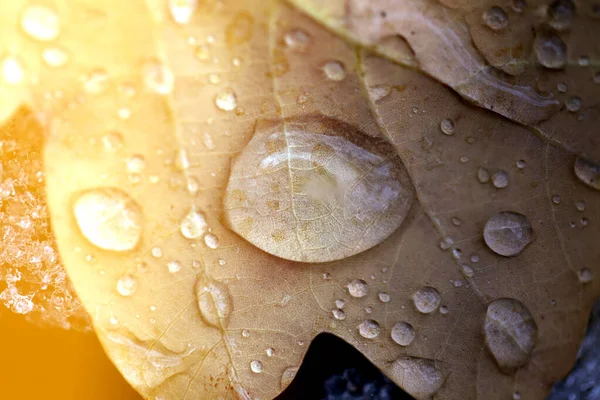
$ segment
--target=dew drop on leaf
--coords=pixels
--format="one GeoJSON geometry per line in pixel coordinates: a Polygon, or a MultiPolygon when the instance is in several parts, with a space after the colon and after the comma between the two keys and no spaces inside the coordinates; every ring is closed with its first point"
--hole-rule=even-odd
{"type": "Polygon", "coordinates": [[[126,193],[120,189],[107,187],[88,190],[78,194],[73,206],[73,210],[78,227],[86,239],[94,245],[102,249],[116,251],[128,251],[134,249],[139,242],[142,234],[143,226],[142,210],[138,203],[126,193]]]}
{"type": "Polygon", "coordinates": [[[206,233],[207,227],[207,223],[204,214],[199,211],[195,206],[192,206],[189,212],[185,216],[180,223],[180,231],[182,235],[186,238],[191,239],[195,239],[200,237],[206,233]]]}
{"type": "Polygon", "coordinates": [[[554,33],[543,30],[538,33],[534,41],[534,50],[539,63],[543,66],[550,69],[561,69],[567,64],[567,47],[563,40],[554,33]]]}
{"type": "Polygon", "coordinates": [[[488,247],[497,254],[508,257],[518,255],[533,239],[533,230],[528,220],[524,215],[513,212],[505,211],[496,214],[489,219],[484,228],[484,240],[488,247]]]}
{"type": "Polygon", "coordinates": [[[586,205],[584,201],[580,201],[575,204],[576,209],[581,212],[585,211],[585,209],[586,205]]]}
{"type": "Polygon", "coordinates": [[[292,382],[296,375],[298,371],[298,367],[287,367],[282,374],[280,382],[281,388],[282,390],[286,388],[292,382]]]}
{"type": "Polygon", "coordinates": [[[576,10],[575,5],[572,0],[554,0],[548,8],[548,12],[549,20],[548,22],[551,27],[559,31],[567,30],[571,26],[576,10]]]}
{"type": "Polygon", "coordinates": [[[263,365],[260,361],[256,360],[252,360],[254,361],[251,361],[250,366],[252,372],[258,374],[263,372],[263,365]]]}
{"type": "Polygon", "coordinates": [[[2,81],[9,85],[19,85],[24,80],[25,74],[24,70],[20,61],[15,57],[10,55],[5,57],[0,60],[0,78],[2,78],[2,81]]]}
{"type": "Polygon", "coordinates": [[[273,357],[275,354],[275,350],[272,348],[267,348],[265,351],[268,357],[273,357]]]}
{"type": "Polygon", "coordinates": [[[359,334],[363,337],[369,339],[373,339],[377,337],[380,333],[381,329],[379,323],[373,320],[365,320],[358,326],[359,334]]]}
{"type": "Polygon", "coordinates": [[[128,274],[118,279],[117,284],[117,291],[120,295],[125,297],[130,296],[136,291],[137,287],[137,282],[136,278],[128,274]]]}
{"type": "Polygon", "coordinates": [[[449,310],[449,308],[447,306],[443,305],[444,306],[440,306],[439,310],[440,314],[444,315],[448,314],[449,310]]]}
{"type": "Polygon", "coordinates": [[[174,85],[174,77],[172,72],[165,64],[158,60],[150,60],[145,62],[142,68],[143,77],[145,85],[148,89],[156,93],[163,95],[169,94],[172,90],[174,85]]]}
{"type": "Polygon", "coordinates": [[[565,104],[568,111],[571,112],[577,112],[581,109],[582,105],[582,99],[577,96],[573,96],[568,99],[567,100],[565,104]]]}
{"type": "Polygon", "coordinates": [[[425,314],[430,313],[436,310],[439,306],[441,302],[441,296],[437,289],[427,286],[417,290],[413,295],[413,301],[416,309],[420,312],[425,314]]]}
{"type": "Polygon", "coordinates": [[[292,29],[284,34],[284,42],[287,47],[295,51],[305,51],[309,45],[311,41],[310,36],[304,31],[300,29],[292,29]]]}
{"type": "Polygon", "coordinates": [[[406,171],[392,146],[382,140],[367,138],[347,127],[341,128],[337,121],[307,119],[307,121],[283,123],[276,121],[262,121],[257,124],[255,135],[233,163],[224,201],[225,219],[231,229],[260,249],[281,258],[304,262],[325,262],[348,257],[368,249],[380,243],[399,227],[406,216],[414,198],[414,192],[406,171]]]}
{"type": "Polygon", "coordinates": [[[24,9],[21,15],[20,24],[24,32],[32,39],[40,41],[52,41],[59,35],[60,27],[60,21],[58,15],[52,8],[41,5],[30,5],[24,9]]]}
{"type": "Polygon", "coordinates": [[[517,168],[522,169],[524,169],[526,166],[526,161],[521,159],[519,160],[517,160],[516,163],[517,168]]]}
{"type": "Polygon", "coordinates": [[[225,88],[216,95],[214,101],[218,109],[225,111],[230,111],[234,110],[237,106],[237,97],[233,89],[229,88],[225,88]]]}
{"type": "Polygon", "coordinates": [[[334,309],[332,312],[333,317],[338,320],[344,320],[346,317],[345,313],[343,310],[339,309],[334,309]]]}
{"type": "Polygon", "coordinates": [[[431,398],[443,386],[445,379],[445,375],[435,360],[412,357],[403,357],[394,361],[387,369],[388,375],[392,377],[394,381],[401,383],[403,389],[415,398],[420,399],[431,398]]]}
{"type": "Polygon", "coordinates": [[[509,180],[508,174],[507,172],[503,170],[499,170],[492,175],[492,183],[495,187],[500,189],[508,186],[509,180]]]}
{"type": "Polygon", "coordinates": [[[163,252],[161,247],[156,246],[151,249],[151,255],[156,258],[160,258],[163,256],[163,252]]]}
{"type": "Polygon", "coordinates": [[[173,274],[179,272],[182,268],[182,266],[180,262],[176,260],[172,260],[167,263],[167,268],[169,272],[173,274]]]}
{"type": "Polygon", "coordinates": [[[70,57],[68,51],[64,50],[59,47],[50,47],[43,50],[42,57],[44,61],[48,66],[57,68],[64,66],[68,62],[70,57]]]}
{"type": "Polygon", "coordinates": [[[200,276],[196,284],[196,296],[198,304],[203,320],[210,325],[217,328],[222,329],[226,328],[228,324],[228,320],[233,310],[233,303],[227,285],[216,280],[200,276]]]}
{"type": "Polygon", "coordinates": [[[591,161],[581,157],[578,157],[575,162],[574,166],[574,170],[575,174],[580,181],[593,188],[600,191],[600,164],[591,161]]]}
{"type": "Polygon", "coordinates": [[[486,168],[480,167],[477,171],[477,179],[478,179],[480,183],[485,183],[489,182],[490,178],[490,174],[488,170],[486,168]]]}
{"type": "Polygon", "coordinates": [[[467,265],[462,265],[461,267],[461,271],[466,277],[471,278],[474,276],[474,269],[467,265]]]}
{"type": "Polygon", "coordinates": [[[361,298],[367,295],[368,291],[368,285],[364,280],[360,279],[356,279],[352,281],[347,286],[349,294],[353,297],[357,298],[361,298]]]}
{"type": "Polygon", "coordinates": [[[219,242],[217,237],[215,235],[211,234],[206,234],[204,238],[204,241],[207,247],[211,249],[215,249],[219,246],[219,242]]]}
{"type": "Polygon", "coordinates": [[[84,90],[88,93],[93,94],[97,94],[102,92],[106,89],[108,82],[109,77],[105,70],[101,69],[94,69],[83,77],[83,84],[84,90]]]}
{"type": "Polygon", "coordinates": [[[323,71],[325,75],[329,80],[336,81],[341,81],[345,78],[346,74],[345,67],[341,62],[337,61],[328,61],[323,67],[323,71]]]}
{"type": "Polygon", "coordinates": [[[385,292],[380,292],[378,296],[380,301],[384,303],[387,303],[391,301],[391,297],[389,293],[385,292]]]}
{"type": "Polygon", "coordinates": [[[126,162],[127,169],[129,173],[140,173],[145,169],[146,163],[145,159],[142,155],[136,154],[127,159],[126,162]]]}
{"type": "Polygon", "coordinates": [[[168,0],[168,5],[170,13],[173,19],[176,23],[181,25],[189,23],[198,5],[198,0],[168,0]]]}
{"type": "Polygon", "coordinates": [[[508,16],[504,10],[500,7],[496,6],[493,6],[488,9],[482,14],[482,19],[485,25],[491,29],[495,31],[503,30],[507,27],[508,23],[508,16]]]}
{"type": "Polygon", "coordinates": [[[484,326],[485,341],[488,348],[494,357],[500,369],[506,373],[510,373],[527,363],[535,346],[537,338],[537,326],[529,310],[518,300],[508,298],[496,299],[488,305],[484,326]]]}
{"type": "Polygon", "coordinates": [[[440,124],[440,128],[442,132],[446,135],[454,135],[455,126],[454,122],[451,119],[447,118],[443,120],[442,120],[440,124]]]}
{"type": "Polygon", "coordinates": [[[397,322],[392,328],[391,333],[391,337],[393,341],[399,345],[403,346],[407,346],[411,344],[415,337],[415,331],[412,325],[406,322],[397,322]]]}
{"type": "Polygon", "coordinates": [[[588,268],[583,268],[579,270],[578,274],[578,278],[581,283],[588,283],[592,281],[593,279],[593,272],[588,268]]]}

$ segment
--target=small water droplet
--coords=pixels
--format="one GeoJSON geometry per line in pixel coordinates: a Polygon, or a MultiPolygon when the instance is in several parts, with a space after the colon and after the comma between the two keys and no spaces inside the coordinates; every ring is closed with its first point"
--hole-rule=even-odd
{"type": "Polygon", "coordinates": [[[206,246],[211,249],[215,249],[219,246],[219,242],[217,237],[214,235],[209,233],[205,235],[204,240],[206,246]]]}
{"type": "Polygon", "coordinates": [[[125,297],[130,296],[137,290],[137,280],[133,276],[128,274],[120,278],[117,282],[117,291],[120,295],[125,297]]]}
{"type": "Polygon", "coordinates": [[[533,230],[528,220],[524,215],[513,212],[506,211],[493,215],[487,222],[484,228],[484,239],[489,248],[497,254],[508,257],[518,255],[527,245],[533,241],[533,230]]]}
{"type": "Polygon", "coordinates": [[[580,224],[583,226],[587,226],[589,222],[588,218],[582,217],[580,221],[580,224]]]}
{"type": "Polygon", "coordinates": [[[336,299],[335,302],[336,307],[340,309],[342,309],[345,305],[345,301],[341,299],[336,299]]]}
{"type": "Polygon", "coordinates": [[[470,260],[472,261],[470,262],[476,263],[480,261],[480,256],[477,254],[472,254],[470,260]]]}
{"type": "Polygon", "coordinates": [[[593,188],[600,191],[600,164],[578,157],[575,162],[574,166],[574,170],[575,174],[580,181],[593,188]]]}
{"type": "Polygon", "coordinates": [[[582,99],[577,96],[573,96],[568,99],[567,100],[565,104],[568,111],[571,112],[577,112],[581,109],[582,105],[582,99]]]}
{"type": "Polygon", "coordinates": [[[505,29],[508,25],[508,16],[504,10],[500,7],[496,6],[493,6],[488,9],[482,14],[482,19],[485,25],[491,29],[497,31],[505,29]]]}
{"type": "Polygon", "coordinates": [[[560,37],[553,33],[542,29],[536,36],[534,43],[534,50],[539,63],[543,66],[550,69],[561,69],[567,64],[567,47],[563,40],[560,37]]]}
{"type": "Polygon", "coordinates": [[[521,159],[519,160],[517,160],[516,163],[517,168],[522,169],[524,169],[526,166],[526,161],[521,159]]]}
{"type": "Polygon", "coordinates": [[[182,268],[182,266],[180,262],[176,260],[172,260],[167,263],[167,267],[169,272],[173,274],[179,272],[182,268]]]}
{"type": "Polygon", "coordinates": [[[252,372],[258,374],[263,372],[263,366],[261,362],[257,360],[253,360],[252,362],[251,360],[250,367],[252,372]]]}
{"type": "Polygon", "coordinates": [[[556,204],[554,205],[559,205],[561,201],[561,197],[558,195],[553,195],[551,199],[552,201],[552,203],[556,204]]]}
{"type": "Polygon", "coordinates": [[[439,310],[440,314],[444,315],[448,314],[449,310],[450,309],[446,306],[444,305],[439,308],[439,310]]]}
{"type": "Polygon", "coordinates": [[[586,205],[584,201],[580,201],[575,204],[577,210],[581,212],[585,211],[585,209],[586,205]]]}
{"type": "Polygon", "coordinates": [[[198,5],[198,0],[169,0],[168,2],[169,10],[173,19],[176,23],[181,25],[189,23],[198,5]]]}
{"type": "Polygon", "coordinates": [[[350,295],[356,298],[361,298],[367,295],[368,291],[368,285],[364,280],[360,279],[355,279],[348,284],[347,287],[350,295]]]}
{"type": "Polygon", "coordinates": [[[579,66],[584,67],[590,66],[591,65],[591,61],[590,57],[586,55],[583,55],[579,57],[578,62],[579,66]]]}
{"type": "Polygon", "coordinates": [[[243,331],[242,329],[242,335],[244,338],[248,338],[250,336],[250,332],[248,330],[244,329],[243,331]]]}
{"type": "Polygon", "coordinates": [[[205,44],[201,44],[196,47],[194,51],[194,56],[195,54],[196,59],[202,62],[208,61],[210,58],[210,48],[209,46],[205,44]]]}
{"type": "Polygon", "coordinates": [[[402,346],[407,346],[411,344],[415,337],[415,331],[412,325],[406,322],[397,322],[392,328],[391,333],[391,337],[394,342],[402,346]]]}
{"type": "Polygon", "coordinates": [[[459,161],[462,163],[466,163],[470,161],[469,157],[463,155],[459,157],[459,161]]]}
{"type": "Polygon", "coordinates": [[[561,31],[568,29],[571,25],[575,12],[575,5],[572,0],[555,0],[548,6],[549,25],[556,30],[561,31]]]}
{"type": "Polygon", "coordinates": [[[60,21],[58,15],[52,8],[41,5],[31,5],[26,7],[21,15],[20,23],[23,30],[30,38],[41,41],[52,41],[58,37],[60,29],[60,21]]]}
{"type": "Polygon", "coordinates": [[[508,174],[506,171],[502,170],[498,170],[497,172],[492,175],[492,182],[495,187],[500,189],[508,186],[509,180],[508,174]]]}
{"type": "Polygon", "coordinates": [[[344,320],[346,317],[345,313],[343,310],[339,309],[334,309],[332,312],[333,317],[338,320],[344,320]]]}
{"type": "Polygon", "coordinates": [[[600,84],[600,71],[598,71],[594,73],[593,78],[593,82],[596,84],[600,84]]]}
{"type": "Polygon", "coordinates": [[[311,41],[310,37],[305,31],[298,29],[294,29],[285,33],[283,38],[286,46],[291,49],[295,51],[305,51],[309,45],[311,41]]]}
{"type": "Polygon", "coordinates": [[[413,301],[416,309],[420,312],[425,314],[430,313],[436,310],[439,306],[441,302],[441,295],[434,287],[426,286],[416,291],[413,295],[413,301]]]}
{"type": "Polygon", "coordinates": [[[385,292],[380,292],[378,296],[380,301],[384,302],[382,303],[387,303],[391,301],[391,297],[389,293],[385,292]]]}
{"type": "Polygon", "coordinates": [[[66,51],[58,47],[45,48],[42,54],[42,58],[47,65],[51,67],[56,67],[56,68],[64,66],[69,60],[69,53],[66,51]]]}
{"type": "MultiPolygon", "coordinates": [[[[222,329],[226,328],[228,324],[228,320],[233,310],[233,303],[227,286],[223,283],[203,276],[199,276],[196,286],[196,296],[198,304],[202,317],[209,325],[222,329]]],[[[241,333],[244,337],[246,330],[241,333]]]]}
{"type": "Polygon", "coordinates": [[[334,81],[341,81],[345,78],[346,74],[345,67],[341,62],[337,61],[328,61],[323,67],[323,71],[327,79],[334,81]]]}
{"type": "Polygon", "coordinates": [[[568,85],[566,83],[562,82],[561,82],[557,84],[557,91],[561,93],[566,93],[568,90],[568,85]]]}
{"type": "Polygon", "coordinates": [[[267,348],[265,351],[268,357],[273,357],[275,353],[275,350],[272,348],[267,348]]]}
{"type": "Polygon", "coordinates": [[[461,220],[459,218],[455,217],[454,216],[451,220],[452,224],[455,226],[460,226],[461,224],[461,220]]]}
{"type": "Polygon", "coordinates": [[[221,81],[219,74],[214,73],[210,73],[212,74],[209,74],[208,79],[209,83],[213,84],[214,85],[218,85],[221,81]]]}
{"type": "Polygon", "coordinates": [[[529,310],[518,300],[508,298],[496,299],[488,305],[484,326],[485,342],[501,370],[508,374],[527,363],[535,346],[537,335],[537,326],[529,310]]]}
{"type": "Polygon", "coordinates": [[[73,210],[79,229],[87,240],[94,245],[105,250],[120,251],[128,251],[134,249],[139,242],[142,234],[143,226],[142,210],[138,203],[122,190],[115,188],[100,188],[89,190],[79,193],[73,206],[73,210]]]}
{"type": "Polygon", "coordinates": [[[583,268],[579,270],[578,274],[578,278],[581,283],[588,283],[592,281],[593,279],[593,272],[588,268],[583,268]]]}
{"type": "Polygon", "coordinates": [[[182,220],[180,224],[180,231],[182,235],[186,238],[191,239],[195,239],[200,237],[206,233],[207,228],[207,224],[206,219],[203,213],[199,212],[195,206],[192,206],[190,210],[182,220]]]}
{"type": "Polygon", "coordinates": [[[214,101],[216,106],[221,110],[226,111],[230,111],[234,110],[237,106],[237,97],[233,89],[229,88],[225,88],[216,95],[214,101]]]}
{"type": "Polygon", "coordinates": [[[152,257],[159,258],[163,257],[163,252],[161,248],[159,247],[153,247],[151,250],[152,257]]]}
{"type": "Polygon", "coordinates": [[[466,265],[462,265],[461,267],[461,271],[466,277],[471,278],[474,276],[474,271],[470,266],[466,265]]]}
{"type": "Polygon", "coordinates": [[[513,394],[513,400],[519,400],[521,399],[521,395],[520,392],[516,391],[513,394]]]}
{"type": "Polygon", "coordinates": [[[163,95],[169,94],[172,90],[174,85],[174,76],[170,69],[163,63],[158,60],[150,60],[145,62],[142,69],[145,86],[150,90],[156,93],[163,95]]]}
{"type": "Polygon", "coordinates": [[[145,169],[146,163],[145,159],[142,155],[136,154],[127,159],[126,162],[127,169],[129,173],[140,173],[145,169]]]}
{"type": "Polygon", "coordinates": [[[129,119],[131,115],[131,111],[129,108],[125,107],[120,107],[117,113],[117,114],[120,119],[125,120],[129,119]]]}
{"type": "Polygon", "coordinates": [[[93,94],[97,94],[102,92],[106,89],[109,79],[108,75],[104,69],[94,69],[83,77],[83,84],[84,90],[88,93],[93,94]]]}
{"type": "Polygon", "coordinates": [[[485,183],[489,182],[490,178],[490,174],[488,170],[486,168],[480,167],[479,167],[477,171],[477,179],[478,179],[480,183],[485,183]]]}
{"type": "Polygon", "coordinates": [[[365,313],[370,314],[374,311],[373,310],[371,306],[367,306],[366,308],[365,306],[365,310],[364,308],[365,313]]]}
{"type": "Polygon", "coordinates": [[[359,334],[363,337],[369,339],[373,339],[377,337],[380,333],[381,329],[379,323],[373,320],[365,320],[358,326],[359,334]]]}
{"type": "Polygon", "coordinates": [[[219,258],[218,263],[220,266],[224,266],[226,264],[226,260],[222,259],[220,259],[219,258]]]}
{"type": "Polygon", "coordinates": [[[12,56],[5,56],[0,62],[0,75],[5,83],[9,85],[17,85],[21,84],[25,76],[25,72],[20,61],[16,57],[12,56]]]}

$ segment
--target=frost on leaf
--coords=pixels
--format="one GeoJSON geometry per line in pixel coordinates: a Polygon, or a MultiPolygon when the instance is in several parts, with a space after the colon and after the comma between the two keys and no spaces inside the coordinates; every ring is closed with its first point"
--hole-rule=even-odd
{"type": "MultiPolygon", "coordinates": [[[[302,2],[301,6],[355,41],[347,42],[288,5],[254,0],[221,3],[191,2],[89,0],[94,12],[76,12],[61,4],[53,11],[62,18],[51,46],[68,51],[65,63],[39,64],[47,41],[32,40],[19,31],[7,35],[18,49],[22,78],[11,60],[1,82],[16,98],[27,99],[45,127],[44,164],[53,229],[66,268],[108,354],[124,376],[143,396],[163,398],[274,398],[290,383],[312,338],[329,331],[354,346],[415,397],[466,398],[510,397],[516,389],[525,398],[544,398],[549,383],[561,377],[573,362],[592,299],[598,292],[598,200],[593,185],[596,139],[589,134],[595,114],[592,101],[598,88],[582,79],[586,58],[545,79],[547,71],[532,62],[511,62],[521,51],[518,44],[507,56],[482,46],[499,36],[512,47],[514,12],[498,3],[507,16],[462,1],[348,2],[302,2]],[[482,331],[490,307],[499,299],[513,299],[529,311],[520,324],[513,311],[503,314],[513,326],[537,326],[537,340],[525,340],[527,357],[506,363],[482,331]],[[525,216],[535,237],[521,252],[507,259],[485,244],[485,223],[502,211],[525,216]],[[73,198],[103,187],[121,200],[80,216],[74,215],[73,198]],[[287,236],[303,232],[288,222],[306,221],[302,250],[288,246],[287,236]],[[488,31],[472,43],[470,23],[488,31]],[[583,151],[589,163],[578,169],[576,156],[583,151]],[[510,119],[541,130],[542,138],[510,119]],[[457,93],[486,108],[466,104],[457,93]],[[305,252],[321,246],[327,253],[305,252]],[[393,60],[420,67],[407,69],[393,60]],[[385,60],[369,50],[390,56],[385,60]]],[[[582,20],[564,40],[568,49],[581,41],[578,31],[589,25],[582,20]]],[[[19,15],[22,1],[7,3],[4,15],[19,15]]],[[[506,330],[489,334],[495,344],[505,345],[506,330]]],[[[15,110],[0,102],[0,118],[15,110]]]]}

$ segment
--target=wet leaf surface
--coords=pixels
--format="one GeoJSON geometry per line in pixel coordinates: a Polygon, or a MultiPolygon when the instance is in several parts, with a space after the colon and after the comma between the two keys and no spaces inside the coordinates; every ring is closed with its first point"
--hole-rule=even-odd
{"type": "MultiPolygon", "coordinates": [[[[573,112],[562,110],[557,95],[540,95],[531,84],[548,73],[530,62],[508,66],[521,53],[494,58],[471,45],[467,13],[479,13],[480,6],[409,1],[386,8],[387,2],[350,2],[350,20],[339,2],[305,2],[301,6],[335,29],[375,49],[362,48],[335,35],[289,5],[251,0],[230,3],[204,2],[191,9],[156,0],[123,2],[87,0],[74,7],[61,6],[31,29],[2,26],[11,45],[18,48],[22,77],[12,60],[3,71],[3,87],[11,88],[13,102],[0,103],[2,119],[23,102],[36,112],[46,131],[45,164],[48,200],[61,257],[106,352],[124,376],[145,398],[272,399],[291,383],[314,336],[326,331],[349,342],[406,391],[416,397],[509,399],[517,390],[523,398],[543,398],[574,361],[592,301],[599,291],[597,245],[599,208],[592,117],[575,122],[573,112]],[[486,224],[505,211],[526,217],[527,222],[502,221],[493,225],[493,242],[483,238],[486,224]],[[50,52],[51,66],[38,61],[50,43],[70,55],[67,61],[50,52]],[[513,79],[492,70],[487,62],[517,76],[513,79]],[[405,22],[392,28],[381,17],[405,22]],[[261,241],[251,239],[257,223],[261,241]],[[456,92],[481,106],[467,104],[456,92]],[[585,162],[575,161],[585,149],[585,162]],[[346,139],[324,142],[322,137],[346,139]]],[[[569,66],[561,74],[569,73],[584,105],[597,99],[597,88],[581,79],[582,66],[569,66]]],[[[18,1],[4,6],[7,20],[18,20],[23,5],[18,1]]],[[[498,46],[514,45],[510,35],[498,46]]]]}

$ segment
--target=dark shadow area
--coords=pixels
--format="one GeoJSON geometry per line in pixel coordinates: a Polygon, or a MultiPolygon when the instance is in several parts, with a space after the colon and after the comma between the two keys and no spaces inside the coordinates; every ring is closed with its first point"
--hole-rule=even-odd
{"type": "Polygon", "coordinates": [[[330,334],[321,334],[315,338],[310,346],[302,365],[290,386],[279,396],[277,400],[402,400],[412,400],[413,398],[404,392],[392,382],[380,373],[378,369],[357,350],[342,340],[330,334]]]}
{"type": "Polygon", "coordinates": [[[597,299],[590,316],[586,333],[578,353],[575,365],[565,379],[555,384],[547,400],[600,400],[600,299],[597,299]]]}

